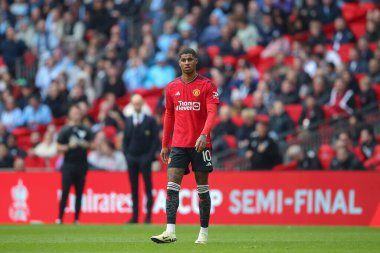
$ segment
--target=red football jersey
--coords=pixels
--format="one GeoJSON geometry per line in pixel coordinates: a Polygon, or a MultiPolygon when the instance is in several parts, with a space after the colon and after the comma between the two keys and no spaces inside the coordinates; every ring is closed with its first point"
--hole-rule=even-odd
{"type": "MultiPolygon", "coordinates": [[[[191,83],[184,83],[180,77],[168,84],[166,91],[166,110],[174,112],[174,127],[171,147],[184,147],[186,148],[195,147],[195,144],[203,129],[207,118],[207,104],[219,104],[219,96],[215,85],[210,80],[205,77],[198,75],[191,83]]],[[[209,134],[207,137],[207,143],[206,147],[211,148],[211,142],[209,134]]]]}

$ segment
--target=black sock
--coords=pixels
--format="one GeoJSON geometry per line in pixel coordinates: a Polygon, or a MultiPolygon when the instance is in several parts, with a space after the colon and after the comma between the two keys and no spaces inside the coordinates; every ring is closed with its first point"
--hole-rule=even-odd
{"type": "Polygon", "coordinates": [[[179,204],[179,194],[180,186],[177,184],[169,181],[167,191],[166,208],[167,224],[176,224],[176,215],[179,204]]]}
{"type": "Polygon", "coordinates": [[[210,213],[211,207],[211,201],[209,192],[208,187],[208,185],[201,185],[197,187],[197,188],[199,199],[199,207],[200,219],[200,223],[201,227],[206,228],[209,226],[210,213]]]}

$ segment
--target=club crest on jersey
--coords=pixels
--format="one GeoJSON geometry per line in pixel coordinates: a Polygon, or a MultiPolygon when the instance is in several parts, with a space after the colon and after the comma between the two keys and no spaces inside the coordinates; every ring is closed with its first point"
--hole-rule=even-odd
{"type": "Polygon", "coordinates": [[[193,91],[193,95],[197,97],[198,96],[200,95],[200,90],[198,89],[194,89],[193,91]]]}

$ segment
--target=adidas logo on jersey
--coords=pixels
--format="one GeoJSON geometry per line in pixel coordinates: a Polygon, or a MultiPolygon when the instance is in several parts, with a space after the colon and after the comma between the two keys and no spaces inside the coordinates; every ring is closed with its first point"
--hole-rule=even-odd
{"type": "Polygon", "coordinates": [[[205,165],[208,166],[212,166],[212,164],[213,163],[209,162],[205,165]]]}
{"type": "Polygon", "coordinates": [[[177,93],[176,92],[175,96],[180,96],[180,92],[178,90],[177,93]]]}

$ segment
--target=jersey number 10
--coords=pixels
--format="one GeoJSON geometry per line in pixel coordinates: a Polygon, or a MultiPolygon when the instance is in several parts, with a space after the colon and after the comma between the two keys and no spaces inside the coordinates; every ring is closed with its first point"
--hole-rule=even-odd
{"type": "Polygon", "coordinates": [[[202,152],[203,158],[203,160],[206,162],[210,162],[211,160],[211,154],[210,150],[205,150],[202,152]]]}

